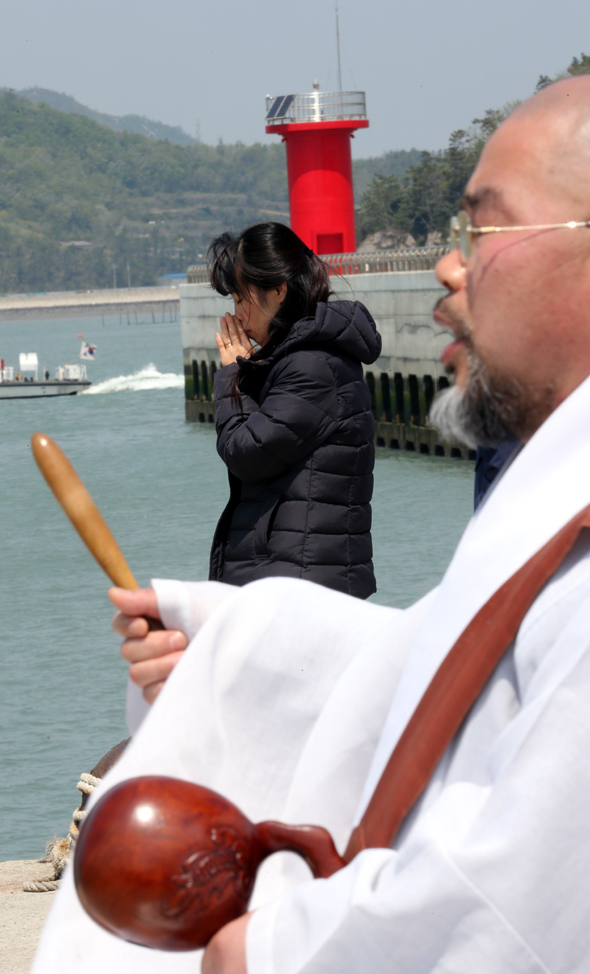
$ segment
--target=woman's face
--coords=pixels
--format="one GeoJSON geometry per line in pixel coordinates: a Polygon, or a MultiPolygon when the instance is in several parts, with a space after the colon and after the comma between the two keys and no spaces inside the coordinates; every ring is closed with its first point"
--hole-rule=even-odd
{"type": "Polygon", "coordinates": [[[286,282],[265,292],[263,303],[254,289],[249,289],[243,298],[236,294],[232,294],[235,309],[234,314],[251,341],[260,346],[264,345],[268,339],[269,327],[271,322],[280,308],[286,294],[286,282]]]}

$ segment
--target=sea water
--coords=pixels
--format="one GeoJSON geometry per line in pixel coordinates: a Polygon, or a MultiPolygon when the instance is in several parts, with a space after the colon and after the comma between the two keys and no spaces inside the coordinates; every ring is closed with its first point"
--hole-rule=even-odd
{"type": "MultiPolygon", "coordinates": [[[[113,610],[106,596],[108,583],[58,507],[35,466],[30,449],[31,434],[41,430],[56,439],[79,471],[142,585],[154,577],[206,579],[211,537],[228,495],[226,470],[216,453],[213,426],[184,422],[181,331],[176,317],[154,321],[151,315],[0,322],[0,358],[17,369],[19,352],[37,352],[41,366],[53,373],[55,365],[77,362],[81,335],[97,347],[96,361],[86,364],[93,386],[84,394],[65,398],[0,401],[0,860],[39,857],[52,834],[66,835],[73,811],[82,797],[75,787],[81,771],[89,771],[109,748],[128,736],[124,715],[126,672],[110,622],[113,610]]],[[[472,512],[473,464],[462,460],[435,458],[378,449],[375,476],[373,535],[378,592],[374,601],[405,607],[437,583],[472,512]]]]}

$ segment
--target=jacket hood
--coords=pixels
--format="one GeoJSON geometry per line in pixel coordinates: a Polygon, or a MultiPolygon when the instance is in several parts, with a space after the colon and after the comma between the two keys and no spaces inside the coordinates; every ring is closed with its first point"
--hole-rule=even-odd
{"type": "Polygon", "coordinates": [[[336,346],[341,352],[366,364],[372,364],[380,355],[382,342],[371,314],[360,301],[336,300],[328,303],[320,302],[317,306],[315,317],[304,318],[295,323],[285,339],[269,356],[265,361],[270,364],[283,355],[288,349],[289,353],[299,346],[336,346]]]}

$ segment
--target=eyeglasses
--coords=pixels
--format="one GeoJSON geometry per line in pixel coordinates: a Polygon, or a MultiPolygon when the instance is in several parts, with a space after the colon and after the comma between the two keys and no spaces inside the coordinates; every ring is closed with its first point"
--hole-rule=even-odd
{"type": "Polygon", "coordinates": [[[492,226],[484,227],[474,227],[470,224],[468,214],[462,210],[450,220],[450,241],[452,246],[458,245],[466,260],[471,256],[474,238],[486,234],[504,232],[511,232],[527,230],[548,230],[564,228],[574,229],[582,227],[586,228],[590,227],[590,221],[578,222],[572,221],[563,223],[521,226],[497,227],[492,226]]]}

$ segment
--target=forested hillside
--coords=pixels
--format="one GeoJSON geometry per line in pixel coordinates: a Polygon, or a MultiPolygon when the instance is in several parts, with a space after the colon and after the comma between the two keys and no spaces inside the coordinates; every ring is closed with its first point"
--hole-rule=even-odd
{"type": "Polygon", "coordinates": [[[119,285],[128,283],[127,263],[132,286],[152,284],[161,273],[182,271],[199,257],[212,235],[227,226],[237,226],[272,215],[288,220],[287,191],[283,145],[183,146],[125,132],[117,133],[85,117],[61,112],[6,92],[0,96],[0,290],[5,291],[68,289],[112,286],[115,274],[119,285]]]}
{"type": "MultiPolygon", "coordinates": [[[[240,227],[262,219],[289,220],[285,152],[283,144],[182,145],[108,128],[83,115],[64,112],[5,91],[0,94],[0,290],[4,292],[79,289],[99,287],[154,284],[159,274],[183,272],[189,264],[202,260],[210,237],[224,229],[240,227]]],[[[375,172],[402,176],[406,167],[420,156],[413,150],[355,162],[355,174],[361,194],[375,172]]]]}

